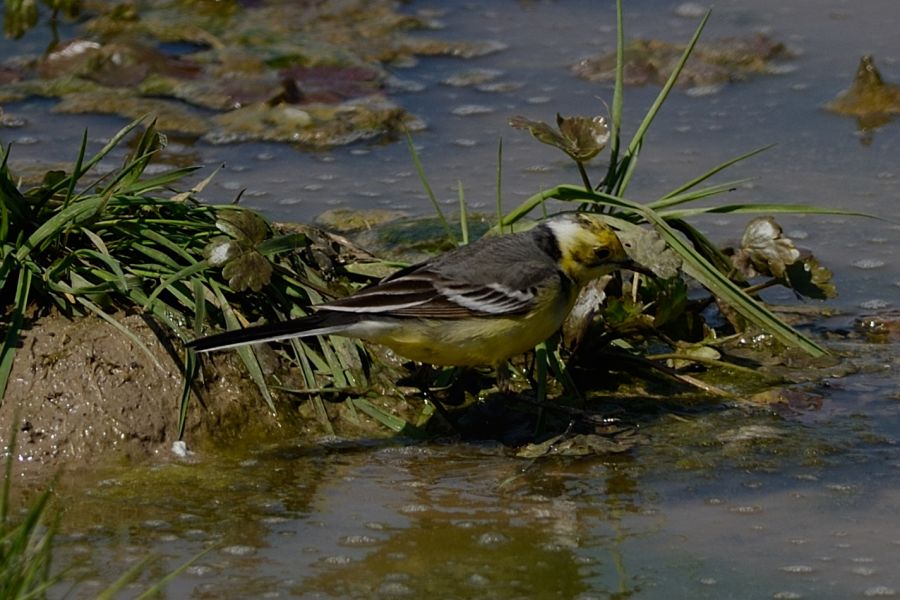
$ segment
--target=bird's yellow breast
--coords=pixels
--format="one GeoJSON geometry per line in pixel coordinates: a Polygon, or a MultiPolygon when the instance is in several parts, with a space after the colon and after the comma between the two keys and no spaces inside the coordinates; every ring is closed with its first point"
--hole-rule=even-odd
{"type": "Polygon", "coordinates": [[[548,290],[542,302],[538,302],[534,311],[522,316],[500,317],[484,317],[460,319],[399,319],[378,331],[359,336],[369,341],[387,346],[402,356],[416,361],[438,365],[471,366],[498,366],[511,357],[524,353],[552,335],[558,330],[571,309],[574,299],[560,293],[552,293],[548,290]]]}

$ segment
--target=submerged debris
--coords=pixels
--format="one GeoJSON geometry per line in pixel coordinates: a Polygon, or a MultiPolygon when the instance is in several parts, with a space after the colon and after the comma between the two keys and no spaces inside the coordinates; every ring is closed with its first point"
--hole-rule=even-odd
{"type": "Polygon", "coordinates": [[[60,99],[56,112],[114,114],[133,119],[152,112],[164,131],[202,137],[213,143],[267,140],[324,148],[402,131],[420,129],[425,125],[389,97],[392,88],[383,63],[407,63],[417,55],[441,55],[468,58],[503,49],[489,40],[476,43],[410,37],[409,31],[430,29],[427,19],[398,12],[395,3],[386,0],[312,3],[225,3],[212,12],[201,3],[144,0],[127,4],[87,6],[80,37],[56,45],[47,54],[0,66],[0,102],[20,101],[32,95],[60,99]]]}
{"type": "Polygon", "coordinates": [[[826,110],[842,115],[855,117],[859,131],[867,132],[890,122],[900,113],[900,86],[885,82],[875,65],[873,56],[867,55],[862,57],[851,87],[842,92],[832,101],[825,105],[826,110]]]}
{"type": "MultiPolygon", "coordinates": [[[[792,54],[785,45],[763,34],[757,34],[752,36],[725,38],[697,45],[678,79],[678,85],[687,88],[716,88],[732,82],[744,80],[756,75],[783,73],[787,67],[782,62],[792,58],[792,54]]],[[[637,86],[650,84],[663,85],[675,68],[684,50],[684,45],[657,40],[635,39],[625,45],[624,85],[637,86]]],[[[611,82],[615,80],[616,53],[614,51],[598,56],[587,58],[572,66],[573,72],[578,76],[589,81],[611,82]]]]}

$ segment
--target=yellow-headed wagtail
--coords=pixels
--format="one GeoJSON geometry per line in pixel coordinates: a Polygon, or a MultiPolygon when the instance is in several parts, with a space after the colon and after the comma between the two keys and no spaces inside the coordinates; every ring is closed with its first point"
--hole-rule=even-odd
{"type": "Polygon", "coordinates": [[[578,213],[556,216],[525,232],[481,239],[402,270],[350,296],[312,307],[317,313],[302,318],[213,335],[193,341],[188,346],[202,352],[285,338],[335,334],[354,337],[384,345],[412,360],[437,365],[473,366],[486,365],[496,367],[550,337],[559,329],[572,308],[582,286],[597,277],[621,268],[634,268],[614,231],[596,215],[578,213]]]}

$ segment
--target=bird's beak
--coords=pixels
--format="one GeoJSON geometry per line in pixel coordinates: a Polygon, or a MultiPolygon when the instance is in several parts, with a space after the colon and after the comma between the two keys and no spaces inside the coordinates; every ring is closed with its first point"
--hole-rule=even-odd
{"type": "Polygon", "coordinates": [[[622,270],[628,270],[649,276],[656,277],[652,270],[640,264],[629,258],[629,259],[624,260],[617,263],[618,268],[622,270]]]}

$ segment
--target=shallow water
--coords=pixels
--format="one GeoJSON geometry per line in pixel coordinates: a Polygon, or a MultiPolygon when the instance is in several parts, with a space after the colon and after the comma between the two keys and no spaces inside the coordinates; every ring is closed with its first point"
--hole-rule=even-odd
{"type": "MultiPolygon", "coordinates": [[[[165,557],[143,581],[157,577],[214,542],[218,545],[169,586],[170,597],[225,598],[262,597],[341,598],[403,597],[568,598],[630,597],[649,598],[845,598],[900,594],[900,524],[896,519],[900,454],[894,440],[900,424],[889,371],[832,380],[822,409],[781,416],[736,405],[662,409],[642,423],[644,442],[625,456],[525,460],[492,443],[335,442],[244,451],[235,458],[200,456],[194,464],[168,464],[109,473],[84,496],[68,498],[61,560],[76,560],[74,575],[84,579],[77,597],[90,597],[97,587],[151,549],[165,557]]],[[[873,363],[897,368],[896,348],[881,347],[873,363]]]]}
{"type": "MultiPolygon", "coordinates": [[[[897,344],[866,349],[865,372],[815,385],[822,406],[785,415],[730,406],[688,411],[669,406],[641,427],[646,442],[625,456],[527,461],[492,443],[351,442],[249,450],[237,457],[196,456],[196,462],[106,473],[86,491],[70,491],[57,564],[78,563],[70,579],[83,579],[74,596],[89,597],[150,551],[163,556],[143,580],[159,577],[214,541],[220,544],[168,586],[170,598],[330,597],[551,598],[834,598],[900,596],[900,485],[897,344]]],[[[650,200],[731,156],[769,143],[779,145],[717,179],[756,178],[732,194],[732,201],[803,202],[861,210],[900,221],[900,122],[885,125],[864,145],[852,119],[826,113],[820,107],[849,85],[861,54],[872,53],[887,80],[900,82],[900,6],[893,0],[792,0],[718,1],[704,38],[766,30],[798,52],[793,71],[730,85],[713,95],[694,97],[676,90],[651,130],[630,196],[650,200]]],[[[472,207],[492,214],[498,138],[503,138],[503,205],[509,209],[531,194],[578,177],[559,154],[505,125],[513,114],[550,121],[555,114],[603,114],[611,89],[579,80],[568,73],[570,63],[612,45],[613,4],[584,1],[555,2],[411,3],[409,10],[440,8],[447,38],[500,40],[508,50],[475,60],[424,59],[393,74],[425,86],[397,98],[430,126],[414,137],[433,188],[453,211],[459,180],[472,207]],[[445,78],[472,68],[498,69],[498,81],[522,84],[515,92],[493,93],[444,85],[445,78]]],[[[206,198],[224,202],[246,187],[242,202],[262,209],[275,219],[305,221],[332,207],[391,207],[425,215],[431,212],[403,143],[355,146],[314,155],[272,144],[184,148],[205,164],[227,163],[206,198]]],[[[782,217],[786,231],[833,269],[841,297],[828,304],[849,314],[826,324],[845,328],[853,315],[900,306],[899,229],[891,223],[840,217],[782,217]]],[[[85,126],[96,144],[123,124],[114,118],[54,116],[46,100],[3,107],[29,121],[24,128],[0,131],[3,143],[15,142],[13,161],[72,160],[85,126]]],[[[675,2],[628,0],[627,34],[686,41],[696,21],[674,16],[675,2]]],[[[657,91],[652,87],[626,90],[626,126],[632,131],[657,91]]],[[[725,215],[701,221],[718,240],[738,238],[745,218],[725,215]]],[[[24,50],[1,40],[3,53],[24,50]]]]}

